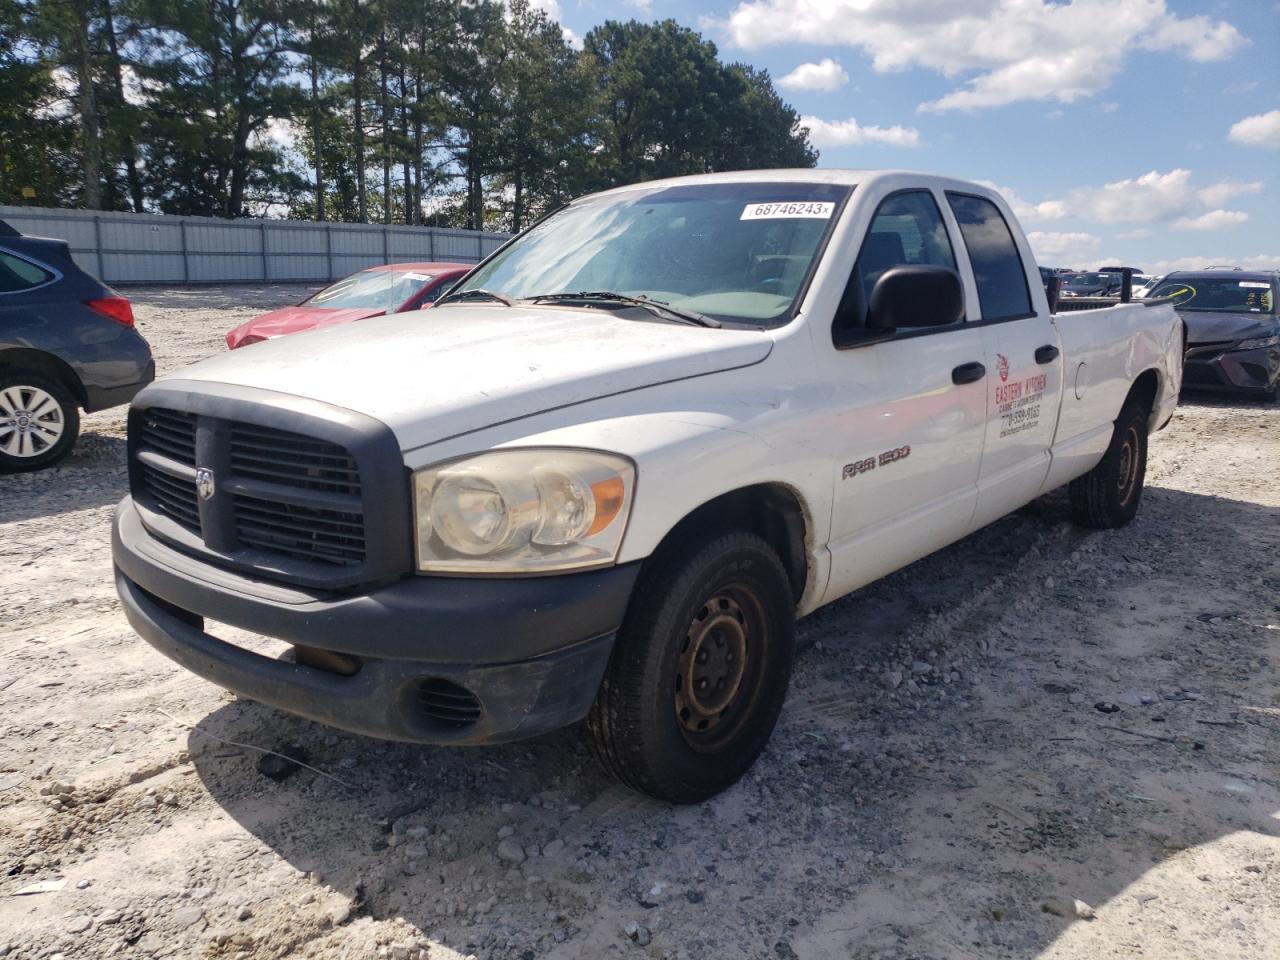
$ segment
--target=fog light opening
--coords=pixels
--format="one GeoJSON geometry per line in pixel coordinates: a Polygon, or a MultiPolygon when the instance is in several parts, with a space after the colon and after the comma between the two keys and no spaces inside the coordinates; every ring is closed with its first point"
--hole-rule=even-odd
{"type": "Polygon", "coordinates": [[[418,690],[418,699],[424,713],[435,723],[454,729],[469,727],[477,722],[481,715],[481,706],[475,695],[465,688],[445,678],[431,678],[421,681],[418,690]]]}

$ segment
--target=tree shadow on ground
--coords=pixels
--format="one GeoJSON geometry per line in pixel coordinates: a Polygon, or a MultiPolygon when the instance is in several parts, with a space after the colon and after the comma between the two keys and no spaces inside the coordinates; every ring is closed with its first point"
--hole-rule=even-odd
{"type": "MultiPolygon", "coordinates": [[[[284,859],[352,898],[358,916],[399,917],[462,950],[500,958],[598,956],[627,945],[618,930],[631,919],[652,929],[654,955],[694,958],[1037,957],[1087,921],[1072,915],[1071,898],[1086,901],[1106,919],[1134,908],[1130,891],[1157,871],[1193,872],[1196,849],[1236,834],[1278,836],[1276,633],[1263,634],[1280,588],[1276,508],[1154,487],[1137,522],[1117,533],[1086,533],[1068,524],[1060,492],[809,617],[786,708],[764,757],[737,786],[702,806],[675,808],[634,795],[598,773],[575,729],[520,744],[468,751],[384,743],[341,733],[245,701],[231,702],[200,721],[216,737],[269,746],[299,743],[316,766],[350,782],[350,790],[305,771],[277,785],[254,771],[256,758],[194,733],[188,741],[198,775],[225,812],[284,859]],[[519,865],[497,856],[502,828],[528,853],[519,865]],[[1125,694],[1128,687],[1150,690],[1150,704],[1125,694]]],[[[1234,929],[1223,933],[1242,956],[1265,948],[1234,929]]],[[[1186,914],[1151,920],[1201,936],[1186,914]]]]}

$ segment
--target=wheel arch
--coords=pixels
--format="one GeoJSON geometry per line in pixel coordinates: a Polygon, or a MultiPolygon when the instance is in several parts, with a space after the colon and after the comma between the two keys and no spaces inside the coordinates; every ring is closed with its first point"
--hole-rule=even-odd
{"type": "MultiPolygon", "coordinates": [[[[1135,401],[1142,404],[1147,413],[1149,418],[1155,416],[1156,405],[1159,398],[1162,385],[1160,372],[1155,368],[1147,368],[1138,375],[1131,386],[1122,405],[1122,409],[1135,401]]],[[[1155,425],[1149,424],[1149,431],[1155,425]]]]}
{"type": "Polygon", "coordinates": [[[752,532],[766,540],[779,555],[790,581],[794,600],[798,606],[815,576],[809,559],[813,527],[812,516],[799,492],[789,485],[781,482],[765,482],[738,488],[721,494],[703,503],[688,513],[667,532],[651,555],[656,556],[694,537],[705,537],[725,530],[736,529],[752,532]]]}
{"type": "Polygon", "coordinates": [[[81,379],[67,362],[52,354],[31,348],[13,347],[0,349],[0,373],[12,370],[28,370],[56,380],[69,390],[79,407],[87,407],[87,395],[81,379]]]}

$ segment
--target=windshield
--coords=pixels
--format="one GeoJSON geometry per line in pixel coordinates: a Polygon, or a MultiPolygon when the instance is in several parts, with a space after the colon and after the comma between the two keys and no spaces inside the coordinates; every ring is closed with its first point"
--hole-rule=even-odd
{"type": "Polygon", "coordinates": [[[1272,314],[1276,312],[1274,295],[1271,283],[1259,280],[1239,280],[1231,278],[1192,278],[1184,280],[1168,280],[1152,290],[1149,296],[1153,299],[1171,297],[1176,307],[1180,310],[1272,314]]]}
{"type": "Polygon", "coordinates": [[[474,273],[453,295],[470,290],[491,291],[515,300],[561,293],[607,291],[657,301],[720,320],[765,327],[788,320],[814,261],[851,187],[806,183],[716,183],[640,189],[578,201],[530,230],[474,273]]]}
{"type": "Polygon", "coordinates": [[[1112,280],[1112,276],[1108,274],[1098,273],[1088,273],[1074,276],[1070,278],[1066,281],[1066,285],[1073,286],[1095,286],[1109,284],[1112,280]]]}
{"type": "Polygon", "coordinates": [[[353,308],[372,309],[393,312],[399,308],[434,278],[430,275],[408,270],[402,271],[379,269],[369,269],[352,275],[325,288],[306,301],[309,306],[339,309],[353,308]]]}

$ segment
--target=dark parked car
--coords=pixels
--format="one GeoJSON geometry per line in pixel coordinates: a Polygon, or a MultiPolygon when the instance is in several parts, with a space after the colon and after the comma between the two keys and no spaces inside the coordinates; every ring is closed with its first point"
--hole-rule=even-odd
{"type": "Polygon", "coordinates": [[[1068,297],[1102,297],[1118,292],[1122,281],[1121,275],[1101,272],[1075,274],[1064,279],[1061,290],[1061,296],[1068,297]]]}
{"type": "Polygon", "coordinates": [[[1188,387],[1245,393],[1280,400],[1280,318],[1277,314],[1277,301],[1280,297],[1280,275],[1269,272],[1248,272],[1237,270],[1174,272],[1163,279],[1148,295],[1153,298],[1170,297],[1187,327],[1187,347],[1183,384],[1188,387]]]}
{"type": "Polygon", "coordinates": [[[25,237],[0,220],[0,473],[33,470],[53,464],[67,454],[79,433],[79,408],[91,412],[126,403],[155,376],[150,347],[135,328],[130,302],[77,267],[64,241],[25,237]]]}

